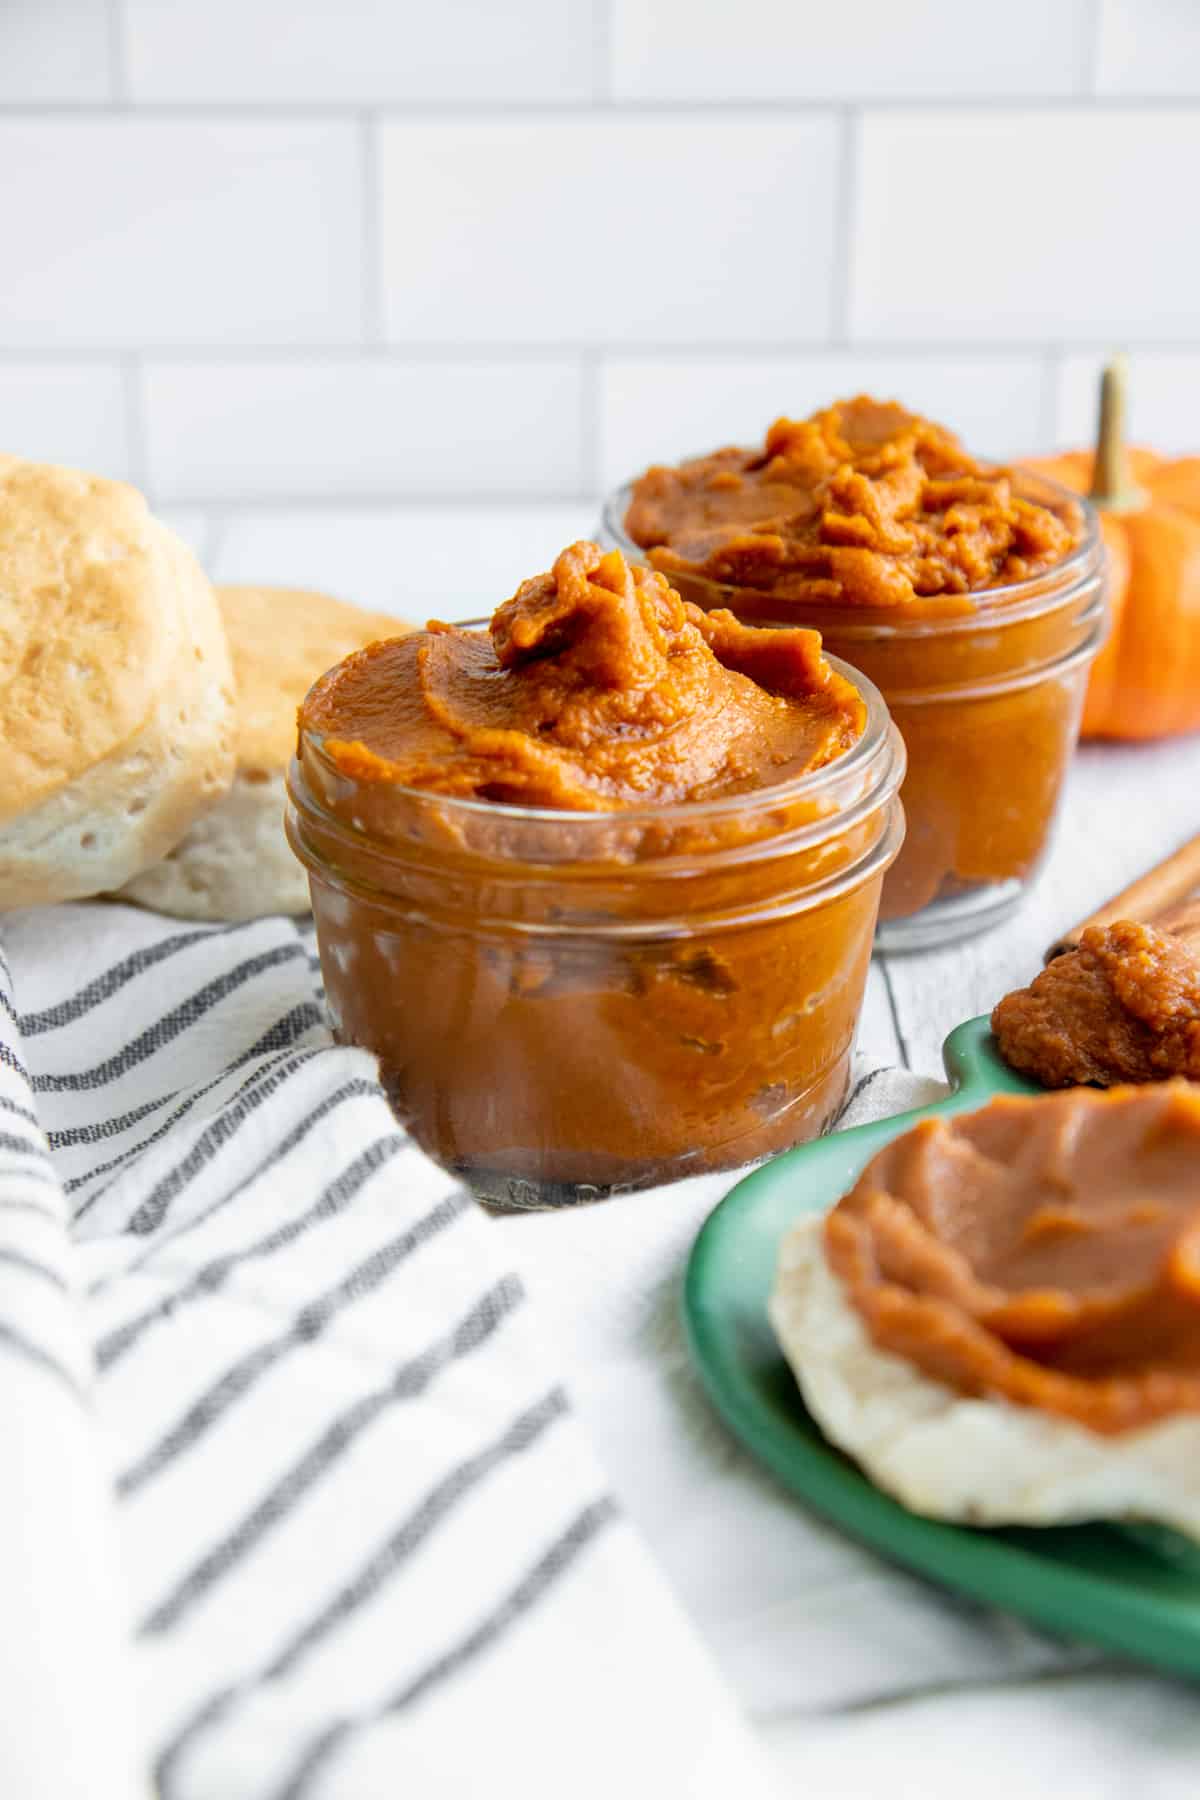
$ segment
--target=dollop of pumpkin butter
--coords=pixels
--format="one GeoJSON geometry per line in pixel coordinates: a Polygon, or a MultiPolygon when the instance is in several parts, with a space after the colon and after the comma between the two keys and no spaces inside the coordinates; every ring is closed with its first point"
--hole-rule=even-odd
{"type": "Polygon", "coordinates": [[[1078,1088],[1054,1096],[1000,1097],[972,1115],[926,1119],[879,1152],[824,1221],[825,1255],[875,1344],[958,1392],[1045,1410],[1105,1435],[1135,1430],[1176,1413],[1200,1411],[1200,1090],[1185,1081],[1094,1091],[1078,1088]]]}
{"type": "Polygon", "coordinates": [[[781,417],[769,428],[762,448],[727,448],[673,467],[654,466],[637,480],[625,522],[627,533],[663,571],[769,591],[779,599],[873,607],[910,607],[922,598],[959,595],[1026,579],[1062,561],[1080,539],[1081,516],[1064,517],[1016,492],[1009,471],[976,461],[949,429],[891,403],[860,396],[831,405],[801,422],[781,417]]]}
{"type": "Polygon", "coordinates": [[[347,776],[454,796],[542,808],[593,811],[674,805],[751,792],[821,767],[848,750],[864,730],[866,708],[856,689],[822,656],[820,634],[807,629],[763,629],[742,625],[728,612],[706,613],[682,600],[663,575],[582,541],[562,552],[550,572],[533,577],[494,613],[488,632],[432,622],[425,631],[370,646],[338,664],[311,692],[300,714],[304,729],[324,734],[325,751],[347,776]]]}

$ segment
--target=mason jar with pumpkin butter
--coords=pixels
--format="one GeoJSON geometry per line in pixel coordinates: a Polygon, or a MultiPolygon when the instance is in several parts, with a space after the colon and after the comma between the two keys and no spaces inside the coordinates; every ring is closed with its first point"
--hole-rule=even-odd
{"type": "Polygon", "coordinates": [[[907,744],[906,841],[884,884],[879,941],[888,950],[932,947],[996,923],[1017,903],[1044,858],[1078,729],[1089,666],[1104,639],[1107,617],[1103,552],[1095,517],[1079,497],[1034,474],[980,463],[944,428],[892,404],[861,397],[833,405],[803,421],[777,420],[761,448],[728,448],[673,466],[655,466],[611,497],[604,510],[603,539],[663,571],[685,599],[759,625],[818,627],[826,645],[876,682],[907,744]]]}
{"type": "Polygon", "coordinates": [[[884,875],[902,840],[903,747],[875,688],[823,653],[814,631],[761,629],[684,603],[663,575],[585,542],[567,549],[481,626],[438,625],[355,653],[317,682],[303,704],[289,785],[288,838],[308,870],[327,997],[339,1039],[376,1052],[394,1108],[427,1151],[468,1178],[484,1200],[515,1207],[561,1204],[751,1161],[820,1133],[842,1102],[884,875]]]}

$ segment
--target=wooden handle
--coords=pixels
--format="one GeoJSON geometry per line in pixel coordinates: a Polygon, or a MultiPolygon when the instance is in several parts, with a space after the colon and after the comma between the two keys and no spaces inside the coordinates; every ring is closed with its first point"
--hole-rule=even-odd
{"type": "Polygon", "coordinates": [[[1146,924],[1159,925],[1182,936],[1194,936],[1200,929],[1200,900],[1191,908],[1183,905],[1200,887],[1200,838],[1198,834],[1073,928],[1060,936],[1045,954],[1046,962],[1077,947],[1082,934],[1089,926],[1110,924],[1124,918],[1146,924]],[[1167,921],[1170,913],[1177,915],[1174,924],[1167,921]]]}
{"type": "Polygon", "coordinates": [[[1196,945],[1200,938],[1200,897],[1195,897],[1177,905],[1169,907],[1152,921],[1156,928],[1182,940],[1189,945],[1196,945]]]}

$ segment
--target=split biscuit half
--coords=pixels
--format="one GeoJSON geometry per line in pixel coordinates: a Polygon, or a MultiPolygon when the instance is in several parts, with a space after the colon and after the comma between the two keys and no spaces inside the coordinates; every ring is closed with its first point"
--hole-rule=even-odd
{"type": "Polygon", "coordinates": [[[3,454],[0,464],[0,909],[79,899],[119,887],[160,859],[229,788],[234,766],[233,674],[214,592],[190,550],[156,518],[135,488],[88,474],[3,454]]]}
{"type": "Polygon", "coordinates": [[[342,658],[376,640],[400,636],[412,628],[389,615],[370,613],[316,592],[263,586],[226,586],[217,590],[233,662],[238,710],[236,773],[228,797],[200,820],[162,861],[127,884],[121,897],[179,917],[205,921],[237,921],[272,913],[303,913],[309,909],[307,877],[284,836],[285,775],[296,741],[296,710],[314,681],[342,658]]]}

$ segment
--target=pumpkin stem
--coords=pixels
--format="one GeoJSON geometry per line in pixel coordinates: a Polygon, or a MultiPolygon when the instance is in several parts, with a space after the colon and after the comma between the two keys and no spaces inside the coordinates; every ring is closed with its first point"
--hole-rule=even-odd
{"type": "Polygon", "coordinates": [[[1100,386],[1098,430],[1092,480],[1089,497],[1094,505],[1108,512],[1121,513],[1137,509],[1146,504],[1147,495],[1132,481],[1125,438],[1127,382],[1127,364],[1123,354],[1115,354],[1103,369],[1100,386]]]}

